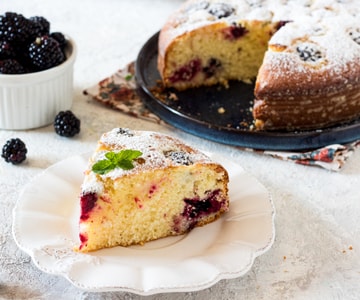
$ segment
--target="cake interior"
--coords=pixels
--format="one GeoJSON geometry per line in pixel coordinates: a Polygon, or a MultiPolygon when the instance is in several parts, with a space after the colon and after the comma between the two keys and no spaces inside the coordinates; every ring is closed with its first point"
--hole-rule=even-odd
{"type": "Polygon", "coordinates": [[[254,20],[252,21],[246,21],[234,22],[230,26],[226,23],[217,23],[207,26],[202,27],[194,31],[187,32],[179,36],[169,45],[165,59],[165,63],[167,66],[163,79],[165,86],[174,87],[179,90],[206,85],[211,85],[219,83],[226,85],[229,80],[240,80],[246,82],[251,82],[255,80],[260,66],[261,66],[264,54],[268,47],[268,42],[280,24],[271,22],[254,20]]]}
{"type": "Polygon", "coordinates": [[[118,180],[104,179],[104,191],[101,195],[94,193],[86,193],[81,196],[80,238],[81,242],[80,251],[84,250],[89,251],[118,245],[127,246],[134,244],[142,244],[146,242],[168,236],[181,234],[215,219],[224,211],[228,209],[227,195],[223,193],[227,190],[227,186],[222,180],[224,173],[223,168],[210,168],[197,164],[190,166],[181,166],[142,172],[137,174],[127,175],[118,180]]]}

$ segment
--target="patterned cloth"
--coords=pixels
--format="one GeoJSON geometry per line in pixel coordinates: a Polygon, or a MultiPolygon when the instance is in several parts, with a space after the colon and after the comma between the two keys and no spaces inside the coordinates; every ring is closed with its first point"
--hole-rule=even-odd
{"type": "MultiPolygon", "coordinates": [[[[112,75],[102,80],[97,84],[84,90],[84,94],[89,96],[99,102],[112,108],[135,117],[169,126],[169,125],[162,120],[156,115],[147,109],[136,92],[136,88],[134,63],[132,62],[112,75]]],[[[339,171],[345,164],[349,158],[360,145],[360,140],[347,144],[336,144],[327,146],[319,149],[303,152],[270,151],[266,150],[261,150],[239,147],[236,148],[245,151],[249,151],[273,157],[279,159],[309,166],[318,166],[333,171],[339,171]]]]}
{"type": "Polygon", "coordinates": [[[348,159],[360,145],[360,141],[356,141],[348,144],[335,144],[331,145],[318,149],[305,152],[297,152],[275,151],[262,150],[246,149],[249,151],[254,151],[277,158],[282,160],[291,161],[295,163],[310,166],[316,166],[324,168],[333,171],[338,171],[344,166],[348,159]]]}

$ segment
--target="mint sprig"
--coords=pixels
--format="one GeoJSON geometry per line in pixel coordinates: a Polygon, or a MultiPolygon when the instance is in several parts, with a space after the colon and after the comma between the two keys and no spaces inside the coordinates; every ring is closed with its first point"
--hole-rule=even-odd
{"type": "Polygon", "coordinates": [[[101,160],[95,163],[92,167],[93,172],[101,175],[105,174],[112,170],[116,168],[120,168],[124,170],[130,170],[134,168],[133,161],[142,155],[142,151],[127,149],[119,152],[115,152],[111,151],[105,154],[106,159],[101,160]]]}

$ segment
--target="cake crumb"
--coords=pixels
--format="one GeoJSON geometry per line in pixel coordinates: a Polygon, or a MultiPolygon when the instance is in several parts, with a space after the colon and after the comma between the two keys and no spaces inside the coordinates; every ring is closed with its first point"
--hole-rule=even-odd
{"type": "Polygon", "coordinates": [[[177,101],[178,99],[177,95],[174,93],[170,93],[168,97],[169,100],[177,101]]]}

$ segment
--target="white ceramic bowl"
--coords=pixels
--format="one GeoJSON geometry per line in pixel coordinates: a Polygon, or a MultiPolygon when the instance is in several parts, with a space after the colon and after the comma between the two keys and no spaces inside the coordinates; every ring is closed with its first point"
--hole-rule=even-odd
{"type": "Polygon", "coordinates": [[[53,122],[57,113],[62,110],[66,110],[71,108],[73,100],[73,67],[76,56],[76,46],[72,39],[68,38],[68,43],[66,53],[67,60],[59,65],[50,69],[38,72],[18,75],[12,75],[0,74],[0,129],[15,130],[22,130],[36,128],[48,125],[53,122]]]}

